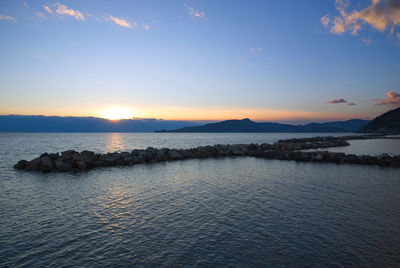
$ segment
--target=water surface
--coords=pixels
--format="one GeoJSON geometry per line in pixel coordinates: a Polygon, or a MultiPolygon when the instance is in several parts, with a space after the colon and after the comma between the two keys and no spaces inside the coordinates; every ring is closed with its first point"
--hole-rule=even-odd
{"type": "Polygon", "coordinates": [[[73,148],[77,150],[89,149],[99,152],[145,148],[149,146],[185,148],[208,144],[227,143],[273,142],[278,139],[303,136],[290,134],[150,134],[62,133],[10,134],[2,133],[0,139],[0,266],[8,267],[81,266],[142,266],[171,267],[213,266],[217,267],[270,266],[317,266],[321,265],[396,266],[400,264],[400,180],[398,169],[353,165],[340,165],[325,163],[297,163],[293,161],[266,160],[247,157],[179,161],[126,167],[99,168],[88,172],[48,174],[22,172],[11,169],[11,165],[21,158],[32,158],[45,151],[54,152],[73,148]]]}

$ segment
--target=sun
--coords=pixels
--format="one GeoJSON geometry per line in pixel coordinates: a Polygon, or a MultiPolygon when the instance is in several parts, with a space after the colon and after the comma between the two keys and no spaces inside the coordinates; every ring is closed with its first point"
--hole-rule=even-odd
{"type": "Polygon", "coordinates": [[[102,117],[109,120],[114,120],[129,119],[133,117],[134,115],[132,111],[130,109],[122,107],[112,107],[110,108],[105,110],[101,112],[101,117],[102,117]]]}

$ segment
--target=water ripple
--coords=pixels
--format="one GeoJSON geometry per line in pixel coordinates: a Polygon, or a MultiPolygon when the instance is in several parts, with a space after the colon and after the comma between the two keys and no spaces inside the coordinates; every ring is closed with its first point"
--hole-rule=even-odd
{"type": "MultiPolygon", "coordinates": [[[[18,172],[5,168],[5,162],[10,163],[20,156],[9,145],[2,143],[11,154],[2,154],[0,189],[0,267],[136,266],[161,267],[204,266],[208,267],[299,266],[359,266],[394,267],[400,265],[400,182],[397,169],[361,166],[309,163],[257,159],[248,157],[236,158],[193,160],[114,168],[100,168],[88,173],[66,174],[42,174],[18,172]]],[[[35,156],[40,148],[35,147],[31,153],[35,156]]],[[[54,148],[59,145],[49,142],[54,148]]]]}

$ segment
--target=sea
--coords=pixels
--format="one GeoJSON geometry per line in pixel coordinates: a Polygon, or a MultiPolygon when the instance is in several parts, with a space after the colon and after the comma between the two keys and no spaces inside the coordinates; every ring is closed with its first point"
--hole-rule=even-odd
{"type": "MultiPolygon", "coordinates": [[[[32,173],[14,170],[12,166],[20,159],[32,159],[45,152],[51,153],[73,149],[78,151],[91,150],[101,153],[146,148],[189,148],[202,145],[275,142],[280,139],[349,134],[305,133],[214,134],[176,133],[0,133],[0,267],[341,267],[345,266],[368,267],[400,267],[400,168],[327,163],[303,163],[247,157],[198,159],[119,167],[105,167],[76,173],[32,173]]],[[[350,146],[329,150],[372,155],[381,153],[400,154],[400,140],[350,140],[350,146]]]]}

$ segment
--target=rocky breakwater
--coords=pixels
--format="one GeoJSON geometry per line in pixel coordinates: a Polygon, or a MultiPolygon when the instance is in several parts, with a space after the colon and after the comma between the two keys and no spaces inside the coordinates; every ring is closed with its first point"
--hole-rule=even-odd
{"type": "MultiPolygon", "coordinates": [[[[86,150],[81,152],[70,150],[59,153],[44,153],[31,161],[21,160],[13,166],[16,169],[30,171],[53,172],[67,172],[72,171],[87,170],[98,167],[119,166],[127,166],[145,163],[150,163],[199,158],[223,157],[246,156],[285,160],[323,162],[346,163],[371,165],[390,166],[400,167],[400,156],[390,156],[386,154],[378,156],[365,156],[347,155],[343,153],[336,153],[325,151],[308,152],[300,151],[306,149],[315,149],[333,147],[340,147],[350,145],[344,137],[318,137],[316,138],[281,140],[273,144],[264,143],[262,144],[243,144],[204,146],[188,149],[170,149],[166,148],[158,149],[150,147],[146,149],[136,149],[129,152],[118,152],[101,154],[86,150]]],[[[351,140],[354,136],[346,136],[351,140]]],[[[365,136],[355,136],[362,139],[365,136]]]]}

